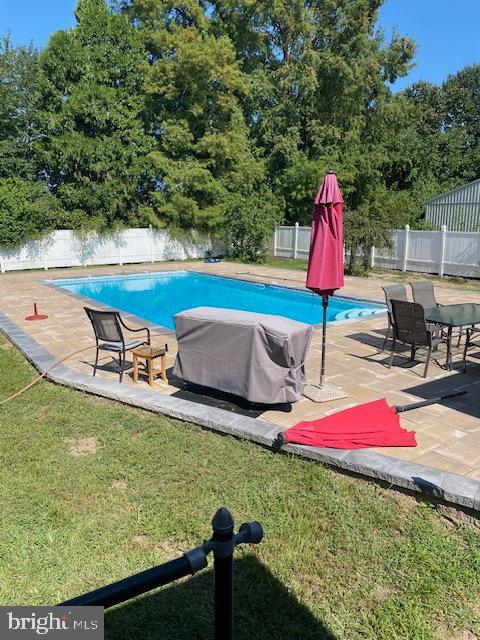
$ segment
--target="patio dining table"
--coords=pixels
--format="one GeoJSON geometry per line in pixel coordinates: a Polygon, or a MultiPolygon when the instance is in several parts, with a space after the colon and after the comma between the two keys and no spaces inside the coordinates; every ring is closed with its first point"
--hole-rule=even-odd
{"type": "Polygon", "coordinates": [[[429,322],[447,327],[447,351],[446,364],[445,369],[452,370],[451,344],[451,340],[453,328],[459,328],[465,326],[470,326],[480,324],[480,304],[470,303],[463,303],[459,304],[443,305],[425,309],[425,319],[429,322]]]}

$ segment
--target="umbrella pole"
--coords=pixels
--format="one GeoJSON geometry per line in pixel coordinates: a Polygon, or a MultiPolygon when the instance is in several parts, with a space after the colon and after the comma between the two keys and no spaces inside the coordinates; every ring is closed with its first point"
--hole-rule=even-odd
{"type": "Polygon", "coordinates": [[[323,317],[322,328],[322,346],[321,355],[320,378],[318,385],[312,384],[304,385],[303,395],[314,402],[326,402],[341,399],[347,397],[347,394],[340,388],[330,385],[325,384],[326,343],[327,321],[327,310],[329,299],[329,294],[322,294],[323,317]]]}
{"type": "Polygon", "coordinates": [[[468,393],[464,390],[462,391],[455,392],[438,397],[436,397],[413,403],[406,405],[396,405],[394,408],[396,413],[400,413],[408,411],[427,406],[438,403],[444,400],[450,399],[465,395],[468,393]]]}
{"type": "Polygon", "coordinates": [[[324,385],[325,372],[326,350],[326,341],[327,319],[328,295],[323,295],[322,298],[323,315],[322,328],[322,349],[321,360],[320,379],[319,383],[321,387],[324,385]]]}

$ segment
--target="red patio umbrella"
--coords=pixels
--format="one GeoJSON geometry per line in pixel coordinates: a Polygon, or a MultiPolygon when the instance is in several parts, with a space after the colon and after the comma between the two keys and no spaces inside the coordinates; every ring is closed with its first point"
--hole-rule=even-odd
{"type": "Polygon", "coordinates": [[[416,446],[415,433],[401,428],[399,416],[396,412],[394,407],[390,407],[384,398],[382,399],[347,409],[320,419],[309,422],[300,422],[284,432],[285,443],[290,442],[313,446],[330,447],[342,449],[355,449],[376,446],[416,446]]]}
{"type": "Polygon", "coordinates": [[[332,170],[325,176],[314,202],[309,258],[306,286],[317,294],[322,296],[323,318],[322,325],[322,350],[320,380],[320,385],[306,385],[304,392],[305,396],[317,402],[342,398],[347,396],[341,390],[334,387],[328,387],[324,386],[325,370],[327,315],[327,309],[330,296],[334,295],[335,290],[341,288],[344,284],[343,247],[343,198],[339,188],[336,175],[332,170]]]}
{"type": "Polygon", "coordinates": [[[276,450],[284,444],[292,443],[320,447],[327,447],[341,449],[356,449],[372,447],[405,447],[416,446],[415,433],[402,428],[400,424],[399,413],[426,406],[456,397],[465,395],[467,391],[460,391],[402,406],[389,406],[386,400],[382,399],[355,406],[312,421],[302,421],[278,434],[273,446],[276,450]]]}

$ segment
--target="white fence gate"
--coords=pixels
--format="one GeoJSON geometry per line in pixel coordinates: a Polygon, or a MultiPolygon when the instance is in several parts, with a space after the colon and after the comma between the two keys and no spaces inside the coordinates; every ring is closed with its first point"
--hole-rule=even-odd
{"type": "MultiPolygon", "coordinates": [[[[480,278],[480,233],[448,231],[445,226],[439,231],[412,231],[407,224],[404,230],[394,230],[392,236],[392,249],[380,249],[373,247],[370,258],[372,267],[446,275],[480,278]]],[[[297,223],[294,227],[280,226],[275,229],[273,241],[273,255],[298,259],[308,259],[310,235],[310,227],[300,227],[297,223]]]]}
{"type": "Polygon", "coordinates": [[[216,251],[222,248],[214,247],[209,237],[193,233],[182,238],[173,237],[168,231],[156,231],[149,228],[127,229],[113,234],[97,234],[79,235],[69,230],[57,231],[46,237],[36,241],[30,241],[17,248],[8,250],[0,246],[0,271],[31,269],[42,269],[77,266],[140,263],[204,257],[207,251],[216,251]]]}

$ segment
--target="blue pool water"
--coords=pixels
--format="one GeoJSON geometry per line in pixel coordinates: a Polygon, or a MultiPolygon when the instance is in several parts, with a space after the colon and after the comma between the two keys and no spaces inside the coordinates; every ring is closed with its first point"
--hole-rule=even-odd
{"type": "MultiPolygon", "coordinates": [[[[187,309],[199,306],[210,306],[220,308],[230,308],[284,316],[310,324],[319,324],[322,320],[321,298],[311,293],[275,285],[255,283],[204,274],[182,271],[118,276],[85,278],[51,281],[56,285],[118,309],[131,313],[168,328],[174,329],[173,318],[175,314],[187,309]]],[[[335,321],[368,316],[384,312],[384,306],[363,301],[333,296],[330,300],[328,310],[328,321],[335,321]]]]}

